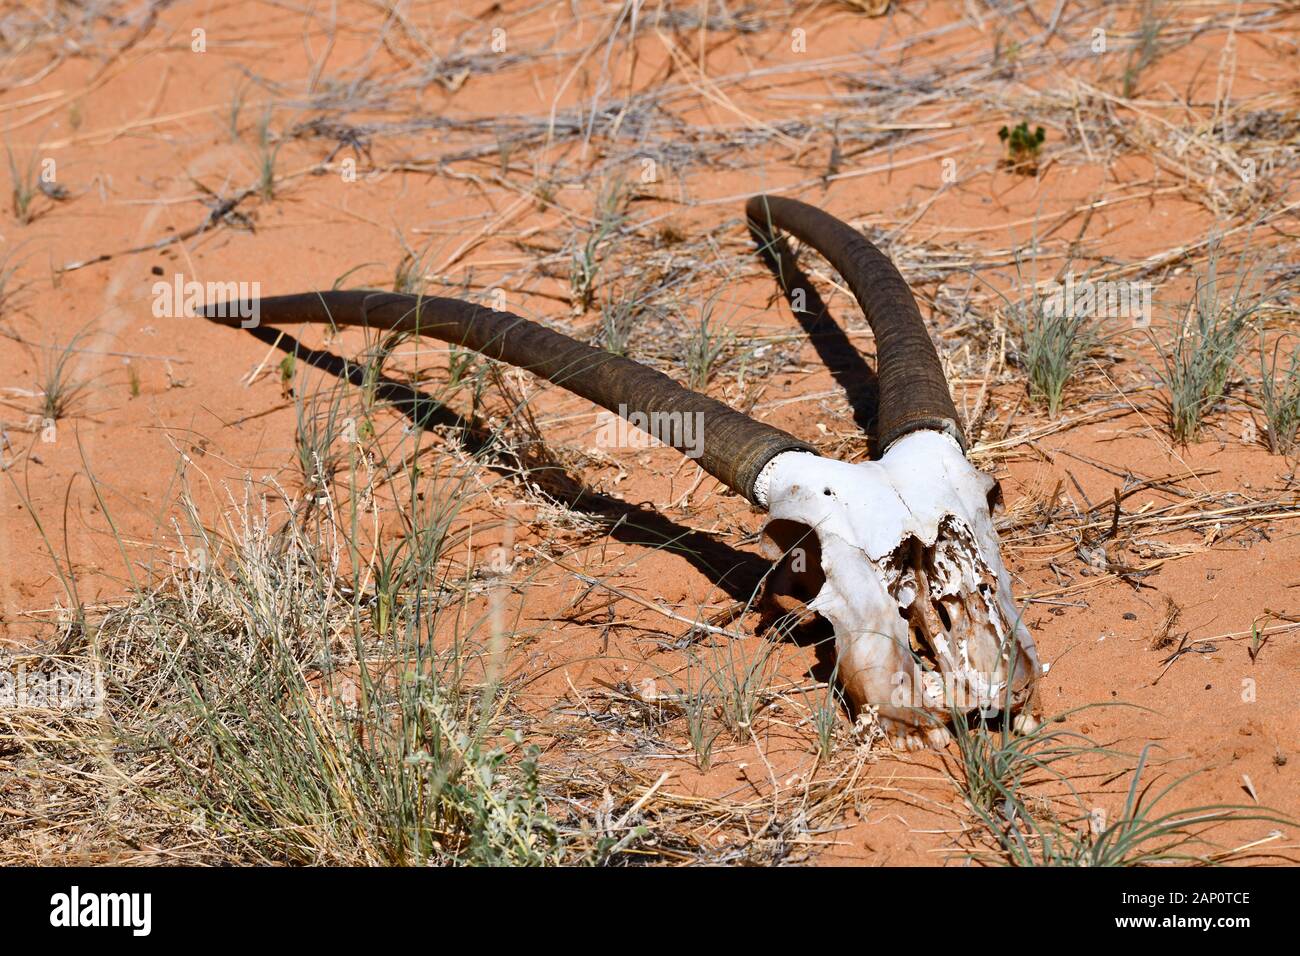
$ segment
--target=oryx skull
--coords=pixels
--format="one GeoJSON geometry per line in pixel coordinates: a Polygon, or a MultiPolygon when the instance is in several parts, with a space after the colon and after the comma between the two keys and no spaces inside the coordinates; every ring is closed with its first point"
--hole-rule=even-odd
{"type": "Polygon", "coordinates": [[[815,563],[816,595],[807,605],[830,622],[835,632],[838,678],[857,706],[874,706],[883,730],[895,746],[907,749],[946,745],[950,736],[944,724],[955,709],[992,713],[1011,705],[1020,730],[1032,729],[1034,719],[1022,710],[1040,669],[1033,642],[1017,611],[990,514],[996,481],[970,464],[953,437],[922,429],[898,439],[879,461],[851,464],[793,451],[776,456],[759,476],[757,492],[772,517],[763,532],[767,556],[781,560],[797,550],[815,563]]]}
{"type": "Polygon", "coordinates": [[[989,510],[995,483],[966,460],[962,432],[941,366],[908,286],[890,261],[855,230],[823,212],[794,200],[759,196],[747,204],[748,225],[788,292],[802,279],[777,229],[785,229],[824,255],[848,283],[873,328],[877,353],[879,461],[851,464],[818,457],[811,445],[696,392],[641,364],[592,347],[521,317],[460,300],[358,291],[311,293],[208,306],[205,317],[230,325],[324,322],[408,331],[449,341],[537,374],[631,420],[677,423],[692,415],[692,426],[653,436],[698,458],[701,468],[772,514],[764,535],[774,557],[801,546],[816,552],[814,596],[808,606],[827,619],[835,630],[839,678],[855,706],[873,707],[893,744],[911,749],[948,742],[944,721],[953,711],[1011,709],[1021,730],[1033,725],[1031,691],[1041,671],[1031,637],[1018,617],[989,510]]]}

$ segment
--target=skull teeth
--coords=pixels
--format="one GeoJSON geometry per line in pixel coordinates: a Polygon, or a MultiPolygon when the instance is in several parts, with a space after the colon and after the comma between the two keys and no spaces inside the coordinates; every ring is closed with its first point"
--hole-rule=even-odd
{"type": "Polygon", "coordinates": [[[913,537],[902,543],[882,566],[888,590],[909,622],[911,648],[922,657],[929,657],[938,669],[923,672],[923,694],[927,703],[951,706],[957,696],[961,705],[988,710],[997,707],[1006,687],[1004,676],[1008,662],[1005,621],[993,598],[996,576],[983,560],[972,534],[961,520],[951,515],[944,517],[934,544],[927,547],[913,537]],[[988,646],[992,634],[996,646],[988,646]]]}

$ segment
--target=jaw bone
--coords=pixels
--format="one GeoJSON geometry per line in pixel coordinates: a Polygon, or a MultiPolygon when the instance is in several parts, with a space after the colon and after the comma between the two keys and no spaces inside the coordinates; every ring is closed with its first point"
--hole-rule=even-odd
{"type": "Polygon", "coordinates": [[[978,710],[986,716],[1009,706],[1022,732],[1037,726],[1029,707],[1033,685],[1041,670],[1034,643],[1015,606],[989,508],[996,482],[970,464],[952,437],[922,429],[899,438],[879,461],[850,464],[799,452],[781,453],[763,469],[756,490],[772,516],[763,536],[770,558],[804,547],[815,552],[820,565],[820,589],[807,606],[829,620],[835,632],[839,678],[855,707],[874,707],[891,744],[908,749],[943,746],[951,739],[945,723],[954,710],[978,710]]]}

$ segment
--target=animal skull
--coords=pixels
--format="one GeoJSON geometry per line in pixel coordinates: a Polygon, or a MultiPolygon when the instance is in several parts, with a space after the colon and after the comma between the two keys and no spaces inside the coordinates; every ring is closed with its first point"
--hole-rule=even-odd
{"type": "Polygon", "coordinates": [[[836,633],[840,680],[855,705],[874,707],[892,743],[911,749],[945,745],[951,738],[943,722],[956,709],[1011,710],[1022,732],[1037,726],[1030,712],[1035,680],[1042,672],[1032,639],[1017,614],[989,510],[996,483],[967,462],[960,443],[962,428],[941,364],[911,291],[895,266],[856,229],[814,207],[786,197],[755,196],[746,204],[746,223],[788,294],[803,290],[805,279],[779,230],[784,229],[821,253],[840,274],[863,309],[875,337],[878,396],[876,439],[887,451],[876,462],[849,464],[818,457],[808,443],[681,386],[653,369],[578,341],[510,313],[455,299],[338,289],[207,308],[208,319],[247,327],[240,316],[253,315],[266,324],[314,322],[388,329],[438,338],[528,370],[621,415],[699,421],[702,448],[687,443],[688,428],[654,436],[696,458],[701,468],[773,515],[765,529],[766,549],[774,559],[802,549],[817,556],[802,577],[810,607],[829,620],[836,633]]]}
{"type": "Polygon", "coordinates": [[[891,744],[911,750],[945,746],[951,737],[944,723],[953,710],[995,712],[1010,703],[1018,730],[1029,733],[1038,723],[1028,711],[1035,679],[1042,673],[1033,640],[1016,609],[990,514],[996,481],[973,466],[951,436],[923,429],[899,438],[878,461],[850,464],[795,451],[779,454],[760,473],[755,491],[772,516],[764,530],[765,551],[773,559],[804,549],[820,564],[820,588],[807,606],[829,620],[835,632],[839,678],[856,707],[874,706],[891,744]]]}

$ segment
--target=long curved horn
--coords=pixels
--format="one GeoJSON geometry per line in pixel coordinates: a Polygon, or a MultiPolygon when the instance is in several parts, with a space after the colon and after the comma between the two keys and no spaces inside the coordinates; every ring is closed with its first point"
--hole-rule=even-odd
{"type": "Polygon", "coordinates": [[[745,206],[749,228],[759,242],[767,246],[780,242],[776,229],[783,229],[818,251],[844,278],[866,315],[876,341],[879,391],[878,444],[882,454],[895,440],[912,431],[926,429],[942,431],[952,436],[965,449],[964,436],[940,361],[907,283],[890,260],[851,226],[814,207],[789,198],[761,195],[751,198],[745,206]]]}
{"type": "MultiPolygon", "coordinates": [[[[454,343],[534,373],[619,415],[641,412],[652,422],[655,415],[697,415],[702,427],[702,453],[698,464],[709,474],[758,505],[753,486],[762,468],[776,455],[791,450],[815,451],[810,445],[774,427],[758,422],[718,401],[685,388],[664,375],[641,364],[592,347],[513,314],[454,299],[365,291],[329,291],[270,297],[251,302],[210,304],[201,313],[207,318],[226,325],[246,325],[241,316],[255,316],[258,323],[273,325],[314,322],[408,331],[454,343]]],[[[687,451],[687,428],[672,428],[654,436],[680,450],[687,451]]]]}

